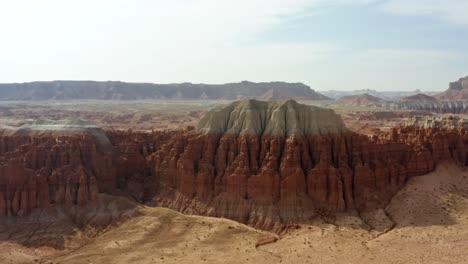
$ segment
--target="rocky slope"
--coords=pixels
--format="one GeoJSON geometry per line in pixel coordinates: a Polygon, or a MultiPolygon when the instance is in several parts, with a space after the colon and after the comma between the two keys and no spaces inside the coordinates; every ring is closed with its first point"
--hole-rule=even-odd
{"type": "Polygon", "coordinates": [[[398,101],[381,102],[373,104],[373,106],[390,109],[398,109],[427,111],[437,113],[443,113],[464,114],[468,113],[468,76],[450,84],[449,89],[442,93],[431,96],[420,93],[412,96],[403,97],[398,101]]]}
{"type": "Polygon", "coordinates": [[[39,100],[70,100],[75,99],[122,100],[159,99],[168,100],[195,99],[208,100],[212,99],[225,100],[235,100],[245,98],[256,98],[264,100],[278,100],[291,98],[305,100],[328,100],[329,98],[316,92],[309,87],[301,83],[267,82],[269,83],[256,83],[245,81],[238,83],[231,83],[216,85],[184,83],[178,84],[125,83],[121,82],[68,81],[54,81],[52,82],[40,82],[5,84],[0,84],[0,100],[24,100],[28,101],[39,100]]]}
{"type": "Polygon", "coordinates": [[[373,106],[386,109],[403,110],[414,110],[445,114],[444,113],[460,114],[464,114],[468,113],[468,101],[436,101],[432,102],[428,101],[421,101],[417,100],[415,101],[404,101],[386,102],[374,104],[373,106]]]}
{"type": "Polygon", "coordinates": [[[400,98],[400,101],[407,102],[413,102],[428,103],[432,103],[437,102],[437,99],[431,96],[421,93],[418,94],[410,96],[405,96],[400,98]]]}
{"type": "Polygon", "coordinates": [[[378,97],[365,93],[366,94],[355,95],[345,96],[338,99],[338,102],[349,104],[358,105],[364,105],[377,103],[385,101],[384,100],[378,97]]]}
{"type": "Polygon", "coordinates": [[[453,101],[464,101],[468,100],[468,75],[467,77],[461,78],[457,81],[455,82],[451,82],[448,89],[445,92],[435,95],[436,98],[440,100],[453,101]]]}
{"type": "Polygon", "coordinates": [[[431,117],[416,116],[407,122],[407,126],[422,128],[436,130],[462,130],[468,129],[468,119],[463,117],[455,116],[431,117]]]}
{"type": "MultiPolygon", "coordinates": [[[[391,101],[395,101],[402,97],[415,95],[421,93],[421,90],[407,91],[379,91],[371,89],[363,89],[361,90],[346,91],[344,90],[319,90],[320,93],[326,96],[334,99],[338,99],[345,96],[349,96],[367,94],[380,98],[391,101]]],[[[435,92],[426,92],[431,95],[435,92]]]]}

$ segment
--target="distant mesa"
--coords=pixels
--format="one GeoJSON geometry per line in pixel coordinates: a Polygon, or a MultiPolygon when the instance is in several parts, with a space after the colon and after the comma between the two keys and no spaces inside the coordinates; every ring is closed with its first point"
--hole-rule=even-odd
{"type": "Polygon", "coordinates": [[[408,91],[378,91],[370,89],[363,89],[359,90],[355,90],[351,91],[347,90],[331,90],[319,91],[323,94],[336,100],[340,98],[345,96],[349,96],[367,94],[380,98],[387,101],[394,101],[399,99],[404,96],[409,96],[417,94],[422,92],[420,90],[408,91]]]}
{"type": "Polygon", "coordinates": [[[340,133],[346,130],[342,118],[332,110],[298,103],[294,100],[280,101],[268,101],[244,100],[234,102],[227,105],[220,106],[206,113],[197,126],[199,132],[211,134],[237,134],[287,136],[292,134],[311,135],[315,135],[333,133],[340,133]]]}
{"type": "Polygon", "coordinates": [[[468,100],[468,75],[467,77],[461,78],[457,81],[455,82],[451,82],[448,89],[445,92],[435,95],[435,98],[446,101],[464,101],[468,100]]]}
{"type": "Polygon", "coordinates": [[[338,101],[343,103],[361,105],[377,103],[385,101],[384,100],[378,97],[365,93],[360,95],[345,96],[338,99],[338,101]]]}
{"type": "Polygon", "coordinates": [[[32,101],[47,100],[140,100],[149,99],[172,100],[237,100],[249,98],[267,100],[282,100],[286,99],[305,100],[332,100],[321,94],[316,92],[309,87],[301,83],[269,82],[263,82],[257,83],[245,81],[238,83],[216,84],[194,84],[190,83],[170,84],[135,83],[116,82],[112,81],[106,82],[84,81],[54,81],[50,82],[39,82],[4,84],[0,84],[0,100],[32,101]]]}
{"type": "Polygon", "coordinates": [[[437,102],[437,99],[433,97],[422,93],[418,93],[418,94],[410,96],[401,97],[400,100],[400,101],[407,102],[437,102]]]}

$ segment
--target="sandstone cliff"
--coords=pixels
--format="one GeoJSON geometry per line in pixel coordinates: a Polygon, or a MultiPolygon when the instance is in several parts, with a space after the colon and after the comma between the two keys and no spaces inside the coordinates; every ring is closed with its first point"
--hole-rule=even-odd
{"type": "Polygon", "coordinates": [[[81,121],[53,122],[35,122],[19,128],[2,127],[0,134],[0,216],[18,217],[38,208],[47,208],[51,206],[81,206],[95,200],[97,192],[119,193],[144,203],[169,207],[185,213],[224,217],[264,229],[277,230],[284,224],[306,222],[318,215],[332,215],[338,213],[357,214],[377,208],[382,208],[410,177],[433,171],[436,165],[445,160],[454,160],[464,167],[467,163],[468,138],[465,119],[450,118],[432,121],[417,119],[412,123],[369,137],[348,131],[334,111],[299,104],[294,101],[270,102],[246,100],[219,107],[206,114],[197,127],[184,130],[146,133],[127,131],[103,131],[91,124],[81,121]]]}
{"type": "Polygon", "coordinates": [[[384,206],[389,199],[405,182],[408,177],[425,174],[435,169],[436,162],[445,159],[455,158],[464,164],[465,136],[463,131],[452,132],[457,139],[446,139],[435,132],[427,132],[422,128],[401,128],[387,135],[376,136],[372,139],[347,131],[341,121],[332,111],[301,105],[295,102],[267,103],[250,100],[231,104],[214,110],[203,118],[196,130],[175,135],[151,157],[154,163],[154,175],[159,186],[155,201],[160,205],[167,206],[186,213],[224,217],[247,223],[257,227],[271,229],[282,223],[306,221],[317,214],[339,212],[358,212],[384,206]],[[443,144],[431,147],[430,138],[437,140],[443,144]]]}
{"type": "Polygon", "coordinates": [[[112,192],[115,188],[115,169],[113,165],[112,147],[104,132],[98,128],[80,121],[74,122],[41,122],[23,126],[19,128],[7,127],[1,127],[0,132],[0,216],[20,216],[28,213],[36,208],[47,208],[52,205],[64,206],[83,205],[96,199],[97,192],[112,192]]]}

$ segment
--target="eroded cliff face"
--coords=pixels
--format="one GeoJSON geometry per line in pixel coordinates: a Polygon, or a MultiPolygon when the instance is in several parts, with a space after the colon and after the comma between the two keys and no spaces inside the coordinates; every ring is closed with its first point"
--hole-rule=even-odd
{"type": "Polygon", "coordinates": [[[154,174],[159,183],[158,204],[188,213],[224,217],[247,223],[253,226],[269,229],[280,223],[304,222],[318,213],[353,212],[382,207],[405,182],[408,176],[425,174],[433,170],[435,165],[430,150],[421,146],[415,147],[398,141],[381,143],[369,140],[366,136],[349,133],[315,136],[304,136],[292,135],[285,137],[223,134],[217,135],[191,133],[174,137],[153,156],[155,164],[154,174]]]}
{"type": "Polygon", "coordinates": [[[158,187],[158,183],[153,175],[153,167],[151,161],[147,159],[151,155],[171,138],[175,135],[183,133],[183,131],[175,131],[171,132],[165,131],[158,131],[150,133],[127,131],[114,131],[107,131],[107,135],[115,149],[115,156],[114,165],[116,169],[116,184],[117,188],[130,196],[140,202],[150,201],[154,196],[158,187]]]}
{"type": "Polygon", "coordinates": [[[105,134],[97,128],[88,127],[90,133],[85,133],[82,126],[76,130],[69,125],[67,129],[57,130],[59,126],[55,124],[46,128],[39,125],[24,127],[20,129],[3,127],[0,132],[0,216],[21,216],[27,214],[35,208],[47,208],[53,205],[66,206],[83,205],[95,200],[98,192],[112,192],[115,188],[115,169],[113,165],[113,152],[110,145],[105,140],[105,134]]]}
{"type": "Polygon", "coordinates": [[[34,126],[20,129],[2,128],[0,135],[0,216],[19,217],[37,208],[47,208],[51,206],[80,206],[94,201],[98,192],[126,195],[144,203],[168,207],[186,213],[229,218],[261,229],[278,230],[284,224],[305,222],[316,216],[340,213],[358,214],[367,210],[384,207],[395,193],[404,185],[408,178],[433,171],[436,165],[445,160],[454,160],[464,167],[467,163],[468,136],[464,128],[466,121],[459,119],[433,120],[416,120],[406,126],[395,128],[388,132],[382,132],[370,137],[348,131],[334,111],[301,105],[293,101],[270,103],[249,100],[214,109],[204,117],[197,128],[175,131],[162,131],[149,133],[126,131],[106,131],[84,124],[55,125],[38,128],[34,126]]]}
{"type": "Polygon", "coordinates": [[[225,217],[261,228],[276,229],[280,224],[303,222],[318,214],[342,212],[356,213],[384,206],[406,181],[408,177],[425,174],[434,170],[437,162],[446,159],[454,158],[465,164],[464,156],[466,152],[464,131],[456,130],[447,135],[415,126],[400,128],[372,138],[350,132],[342,126],[334,113],[305,107],[294,102],[286,102],[281,105],[265,107],[261,104],[244,102],[206,114],[207,122],[202,121],[196,130],[175,135],[151,156],[154,163],[154,176],[159,185],[155,200],[158,205],[166,206],[186,213],[225,217]],[[312,121],[315,126],[304,129],[304,116],[321,118],[312,121]],[[300,124],[300,127],[290,128],[290,124],[300,124]]]}

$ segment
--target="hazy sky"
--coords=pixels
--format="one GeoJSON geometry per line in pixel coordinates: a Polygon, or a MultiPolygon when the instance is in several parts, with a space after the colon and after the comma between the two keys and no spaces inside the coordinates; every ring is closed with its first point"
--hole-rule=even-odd
{"type": "Polygon", "coordinates": [[[0,82],[22,82],[40,80],[118,80],[136,82],[170,83],[175,82],[214,83],[235,82],[243,80],[258,81],[280,80],[305,83],[318,90],[334,89],[423,90],[442,90],[448,87],[448,82],[468,75],[468,0],[222,0],[0,0],[0,82]]]}

